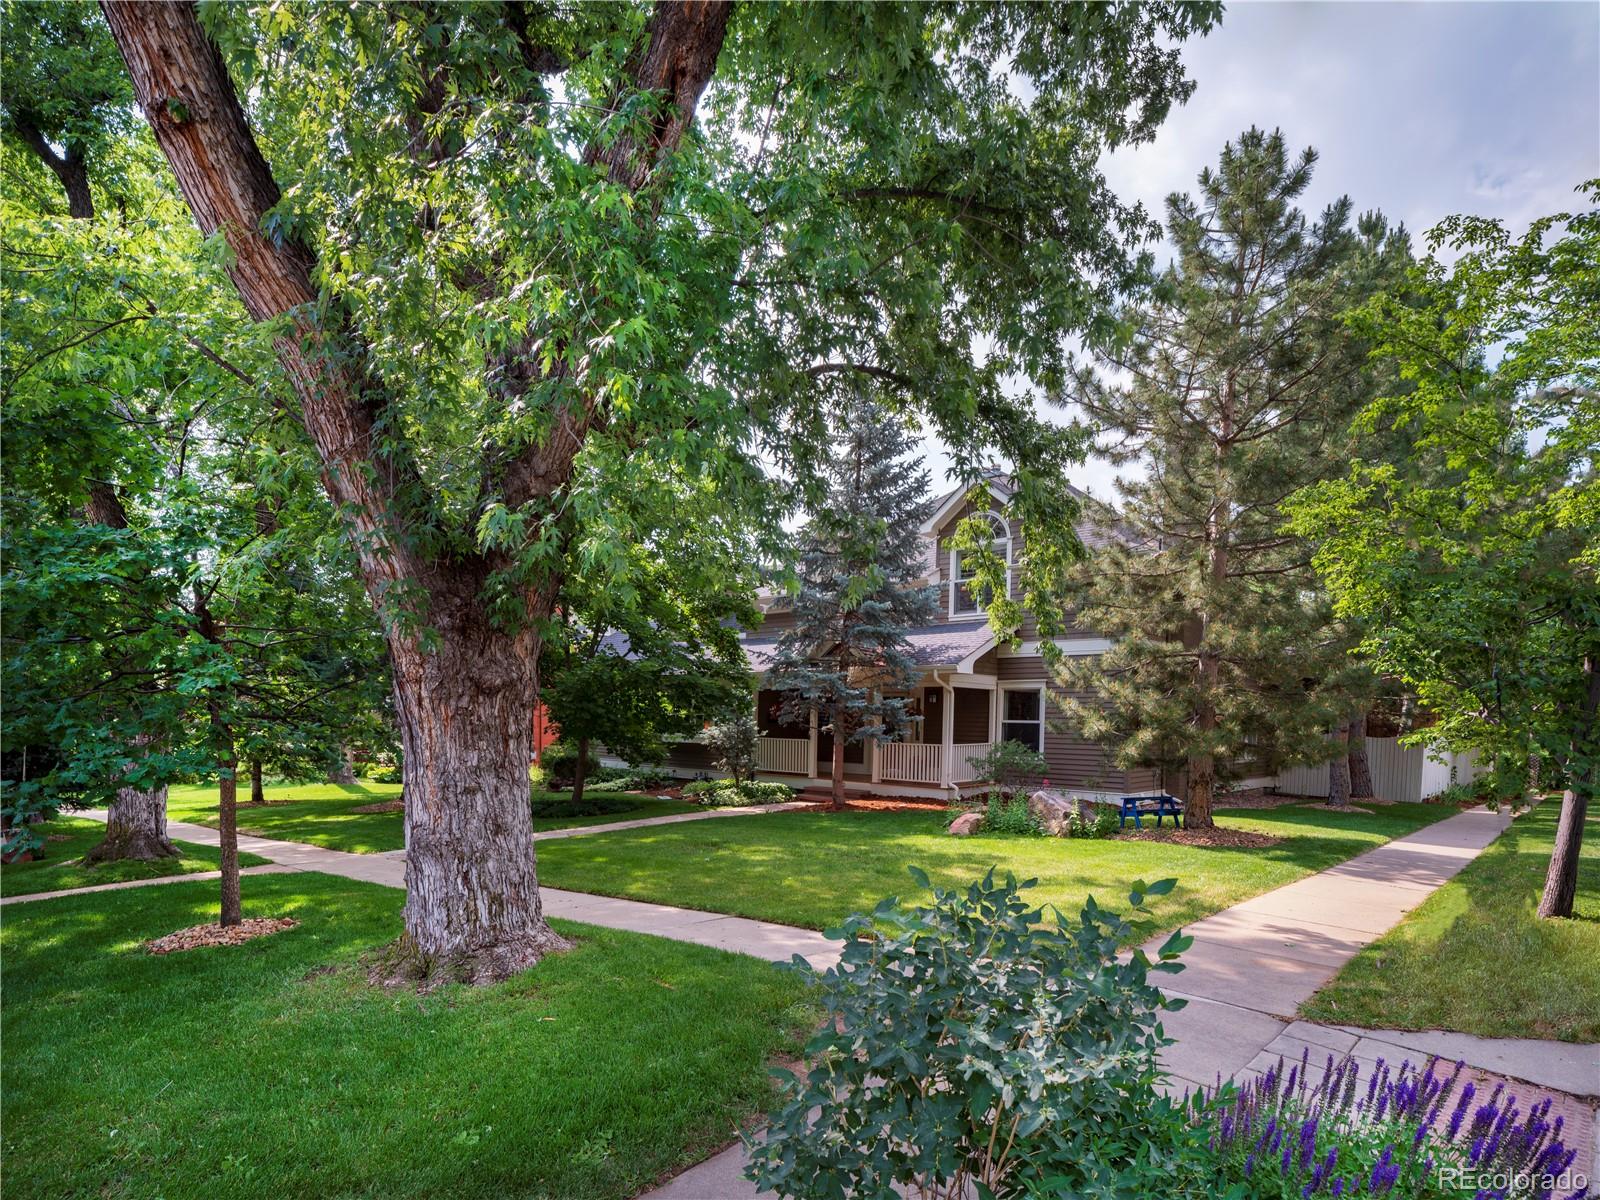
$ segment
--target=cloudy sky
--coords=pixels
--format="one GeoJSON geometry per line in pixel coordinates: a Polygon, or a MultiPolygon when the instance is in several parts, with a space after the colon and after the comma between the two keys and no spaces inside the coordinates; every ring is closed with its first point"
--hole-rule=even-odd
{"type": "MultiPolygon", "coordinates": [[[[1502,218],[1519,228],[1531,218],[1573,206],[1575,185],[1600,174],[1600,2],[1269,2],[1230,3],[1219,28],[1183,51],[1197,90],[1187,105],[1171,114],[1154,143],[1107,157],[1106,174],[1119,194],[1159,214],[1170,191],[1191,190],[1198,170],[1214,162],[1223,144],[1251,125],[1282,128],[1292,148],[1314,146],[1321,157],[1305,206],[1315,210],[1342,194],[1350,194],[1357,211],[1376,208],[1405,223],[1416,239],[1441,218],[1457,211],[1502,218]]],[[[1078,482],[1100,497],[1112,499],[1113,469],[1091,461],[1078,482]]],[[[949,458],[929,445],[936,488],[949,458]]]]}

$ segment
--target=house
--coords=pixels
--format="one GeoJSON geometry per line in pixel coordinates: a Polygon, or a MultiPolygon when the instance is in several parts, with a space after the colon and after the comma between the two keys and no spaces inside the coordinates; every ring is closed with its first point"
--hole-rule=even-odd
{"type": "MultiPolygon", "coordinates": [[[[973,512],[965,487],[942,496],[923,525],[928,567],[922,583],[939,587],[940,613],[936,623],[909,631],[908,640],[920,674],[910,696],[921,721],[900,740],[884,743],[868,741],[846,747],[844,768],[847,790],[944,799],[982,786],[975,763],[999,740],[1014,740],[1045,753],[1050,784],[1108,797],[1156,787],[1160,777],[1155,769],[1125,770],[1114,765],[1104,747],[1058,728],[1048,674],[1032,619],[1024,623],[1015,646],[1000,643],[965,581],[959,554],[949,544],[959,522],[973,512]]],[[[763,596],[763,621],[742,643],[755,678],[761,776],[801,787],[831,783],[832,737],[811,723],[786,725],[779,715],[779,694],[763,685],[779,638],[794,621],[788,596],[763,596]]],[[[995,550],[1009,564],[1018,560],[1026,533],[1002,511],[1011,494],[1006,476],[995,474],[986,479],[995,550]]],[[[684,776],[715,773],[706,747],[691,741],[676,746],[664,766],[684,776]]],[[[1098,655],[1111,644],[1090,630],[1070,630],[1055,642],[1066,655],[1098,655]]],[[[1079,533],[1090,545],[1104,536],[1085,525],[1079,533]]]]}

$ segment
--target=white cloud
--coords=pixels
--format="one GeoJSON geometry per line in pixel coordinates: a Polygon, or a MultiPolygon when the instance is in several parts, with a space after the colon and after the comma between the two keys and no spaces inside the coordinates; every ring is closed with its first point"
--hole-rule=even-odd
{"type": "MultiPolygon", "coordinates": [[[[1315,210],[1346,193],[1359,211],[1376,208],[1408,226],[1419,246],[1424,232],[1448,214],[1465,213],[1501,218],[1516,228],[1541,215],[1573,207],[1575,186],[1600,174],[1600,5],[1592,3],[1373,3],[1231,3],[1220,27],[1183,52],[1198,89],[1188,104],[1171,115],[1153,143],[1107,156],[1103,167],[1118,194],[1160,215],[1169,192],[1192,189],[1199,169],[1215,162],[1223,144],[1251,125],[1282,128],[1292,148],[1315,146],[1321,159],[1304,205],[1315,210]]],[[[1076,482],[1109,499],[1114,469],[1091,462],[1076,482]]],[[[930,463],[937,478],[949,463],[941,448],[930,444],[930,463]]]]}

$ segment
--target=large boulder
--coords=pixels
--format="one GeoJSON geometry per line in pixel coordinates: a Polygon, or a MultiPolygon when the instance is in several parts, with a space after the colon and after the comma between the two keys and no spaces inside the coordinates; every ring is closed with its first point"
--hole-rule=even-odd
{"type": "Polygon", "coordinates": [[[949,832],[956,836],[968,836],[978,831],[984,819],[984,813],[975,811],[964,813],[957,817],[949,827],[949,832]]]}
{"type": "Polygon", "coordinates": [[[1028,801],[1028,808],[1046,834],[1052,836],[1063,836],[1067,834],[1071,814],[1075,811],[1074,803],[1057,792],[1040,790],[1031,794],[1028,801]]]}
{"type": "Polygon", "coordinates": [[[1075,815],[1081,824],[1093,823],[1096,815],[1094,802],[1080,797],[1069,797],[1060,792],[1041,790],[1032,793],[1028,801],[1029,810],[1038,821],[1045,833],[1051,836],[1068,836],[1071,818],[1075,815]]]}

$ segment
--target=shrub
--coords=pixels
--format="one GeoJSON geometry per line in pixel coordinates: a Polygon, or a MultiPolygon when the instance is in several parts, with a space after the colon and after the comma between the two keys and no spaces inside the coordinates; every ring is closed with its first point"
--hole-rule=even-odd
{"type": "Polygon", "coordinates": [[[1111,837],[1120,828],[1117,811],[1106,805],[1094,805],[1091,810],[1094,815],[1087,819],[1078,812],[1074,811],[1068,815],[1066,837],[1095,839],[1111,837]]]}
{"type": "Polygon", "coordinates": [[[753,780],[757,767],[759,730],[754,715],[745,711],[739,711],[707,727],[705,735],[705,742],[718,769],[727,771],[735,783],[753,780]]]}
{"type": "Polygon", "coordinates": [[[1042,824],[1029,809],[1026,795],[997,790],[990,792],[987,799],[982,829],[986,833],[1019,836],[1042,836],[1044,832],[1042,824]]]}
{"type": "Polygon", "coordinates": [[[586,791],[592,790],[604,792],[648,791],[659,790],[675,783],[674,778],[668,772],[655,768],[601,768],[600,782],[592,785],[586,784],[586,791]]]}
{"type": "MultiPolygon", "coordinates": [[[[938,1200],[971,1195],[1082,1194],[1085,1182],[1116,1175],[1125,1195],[1168,1194],[1184,1113],[1157,1092],[1158,1013],[1183,1002],[1163,1000],[1147,973],[1182,969],[1173,961],[1191,940],[1178,934],[1167,940],[1154,967],[1140,950],[1119,962],[1118,947],[1132,932],[1128,922],[1088,900],[1075,921],[1056,913],[1050,921],[1023,897],[1031,883],[996,882],[993,872],[964,890],[932,889],[933,903],[902,912],[893,897],[844,923],[841,962],[821,973],[797,960],[793,967],[814,981],[826,1018],[807,1048],[808,1074],[779,1073],[783,1095],[764,1140],[751,1145],[750,1179],[784,1197],[917,1195],[938,1200]],[[1141,1183],[1128,1174],[1152,1171],[1141,1183]]],[[[1169,881],[1135,886],[1130,901],[1136,910],[1174,885],[1169,881]]],[[[909,869],[923,889],[931,886],[923,872],[909,869]]]]}
{"type": "MultiPolygon", "coordinates": [[[[546,747],[541,753],[539,765],[544,775],[547,785],[555,787],[569,786],[575,778],[578,759],[577,746],[559,739],[546,747]]],[[[598,774],[601,769],[597,756],[591,751],[586,761],[585,778],[598,774]]]]}
{"type": "Polygon", "coordinates": [[[1005,791],[1033,790],[1039,786],[1048,768],[1043,754],[1015,741],[1003,740],[996,743],[983,755],[970,761],[979,778],[992,781],[1005,791]]]}
{"type": "Polygon", "coordinates": [[[1394,1071],[1380,1059],[1363,1089],[1358,1065],[1349,1057],[1336,1065],[1330,1054],[1316,1087],[1310,1085],[1308,1052],[1286,1071],[1284,1061],[1241,1090],[1232,1088],[1196,1101],[1200,1124],[1216,1162],[1218,1183],[1246,1184],[1248,1196],[1270,1200],[1363,1195],[1415,1198],[1550,1196],[1552,1187],[1576,1186],[1555,1182],[1577,1158],[1560,1140],[1562,1119],[1550,1120],[1548,1097],[1524,1113],[1499,1084],[1484,1101],[1470,1082],[1457,1089],[1463,1064],[1443,1076],[1432,1059],[1421,1072],[1405,1061],[1394,1071]]]}
{"type": "Polygon", "coordinates": [[[612,794],[591,795],[587,788],[583,799],[575,801],[569,797],[545,796],[535,796],[529,801],[533,818],[562,818],[598,815],[634,810],[635,805],[632,800],[612,794]]]}
{"type": "Polygon", "coordinates": [[[400,764],[375,762],[358,767],[357,775],[372,782],[389,784],[400,783],[402,779],[402,769],[400,764]]]}
{"type": "Polygon", "coordinates": [[[737,807],[786,802],[794,798],[794,790],[787,785],[775,782],[749,781],[740,784],[730,780],[704,780],[687,784],[682,791],[684,796],[708,807],[737,807]]]}

